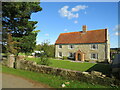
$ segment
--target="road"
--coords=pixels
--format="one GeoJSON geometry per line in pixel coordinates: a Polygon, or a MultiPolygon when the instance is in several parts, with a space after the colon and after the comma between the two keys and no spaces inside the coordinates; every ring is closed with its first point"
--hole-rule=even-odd
{"type": "Polygon", "coordinates": [[[47,85],[45,85],[41,83],[39,83],[35,81],[31,80],[18,76],[10,74],[2,73],[2,88],[51,88],[47,85]]]}

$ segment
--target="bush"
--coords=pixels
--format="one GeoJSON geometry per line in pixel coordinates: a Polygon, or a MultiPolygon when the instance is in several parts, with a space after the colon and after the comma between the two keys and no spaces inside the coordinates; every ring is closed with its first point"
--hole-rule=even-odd
{"type": "Polygon", "coordinates": [[[62,59],[65,60],[68,58],[65,56],[64,55],[62,59]]]}
{"type": "Polygon", "coordinates": [[[42,56],[40,59],[40,63],[41,65],[45,65],[49,66],[51,63],[49,59],[45,56],[42,56]]]}
{"type": "Polygon", "coordinates": [[[95,62],[99,63],[103,63],[106,64],[104,63],[109,64],[108,60],[99,60],[95,62]]]}
{"type": "Polygon", "coordinates": [[[90,60],[85,60],[85,62],[90,62],[90,60]]]}
{"type": "Polygon", "coordinates": [[[40,57],[41,55],[41,53],[35,53],[35,57],[40,57]]]}

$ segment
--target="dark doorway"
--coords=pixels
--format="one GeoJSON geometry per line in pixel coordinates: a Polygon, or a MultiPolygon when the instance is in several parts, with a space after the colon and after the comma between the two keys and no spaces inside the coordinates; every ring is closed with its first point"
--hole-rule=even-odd
{"type": "Polygon", "coordinates": [[[82,55],[78,54],[78,60],[81,61],[81,56],[82,55]]]}

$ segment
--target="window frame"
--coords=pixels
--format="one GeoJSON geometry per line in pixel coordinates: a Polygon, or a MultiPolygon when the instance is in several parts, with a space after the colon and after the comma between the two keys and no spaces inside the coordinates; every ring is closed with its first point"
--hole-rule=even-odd
{"type": "Polygon", "coordinates": [[[91,45],[91,49],[93,50],[97,50],[98,48],[98,44],[92,44],[91,45]],[[95,49],[94,46],[95,45],[95,49]]]}
{"type": "Polygon", "coordinates": [[[61,49],[62,47],[62,45],[59,45],[58,48],[61,49]],[[61,47],[60,48],[60,46],[61,46],[61,47]]]}
{"type": "Polygon", "coordinates": [[[61,51],[60,53],[59,51],[58,56],[61,57],[63,56],[61,51]],[[61,52],[61,56],[60,54],[61,52]]]}
{"type": "Polygon", "coordinates": [[[74,49],[74,45],[69,45],[68,46],[69,49],[74,49]],[[72,48],[70,47],[72,46],[72,48]]]}
{"type": "Polygon", "coordinates": [[[73,58],[74,57],[73,54],[75,53],[69,52],[68,54],[69,56],[67,57],[73,58]],[[73,56],[70,55],[71,53],[72,55],[73,56]]]}
{"type": "Polygon", "coordinates": [[[91,53],[90,56],[91,59],[94,60],[98,60],[98,53],[91,53]],[[93,55],[95,55],[95,58],[93,58],[93,55]]]}

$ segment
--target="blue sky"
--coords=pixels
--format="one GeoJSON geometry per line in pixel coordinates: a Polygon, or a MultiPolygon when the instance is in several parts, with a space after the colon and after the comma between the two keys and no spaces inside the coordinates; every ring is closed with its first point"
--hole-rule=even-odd
{"type": "Polygon", "coordinates": [[[52,43],[50,44],[54,44],[60,33],[70,32],[81,31],[82,29],[82,25],[87,25],[88,29],[88,31],[91,30],[101,29],[108,28],[110,36],[110,44],[111,48],[115,48],[118,47],[118,37],[120,34],[120,33],[118,33],[117,29],[119,25],[118,24],[118,3],[116,2],[79,2],[41,2],[40,6],[44,9],[43,10],[39,12],[32,14],[31,19],[31,20],[35,21],[39,21],[38,22],[36,30],[40,30],[42,31],[38,33],[37,40],[37,44],[39,44],[45,40],[48,40],[52,43]]]}

